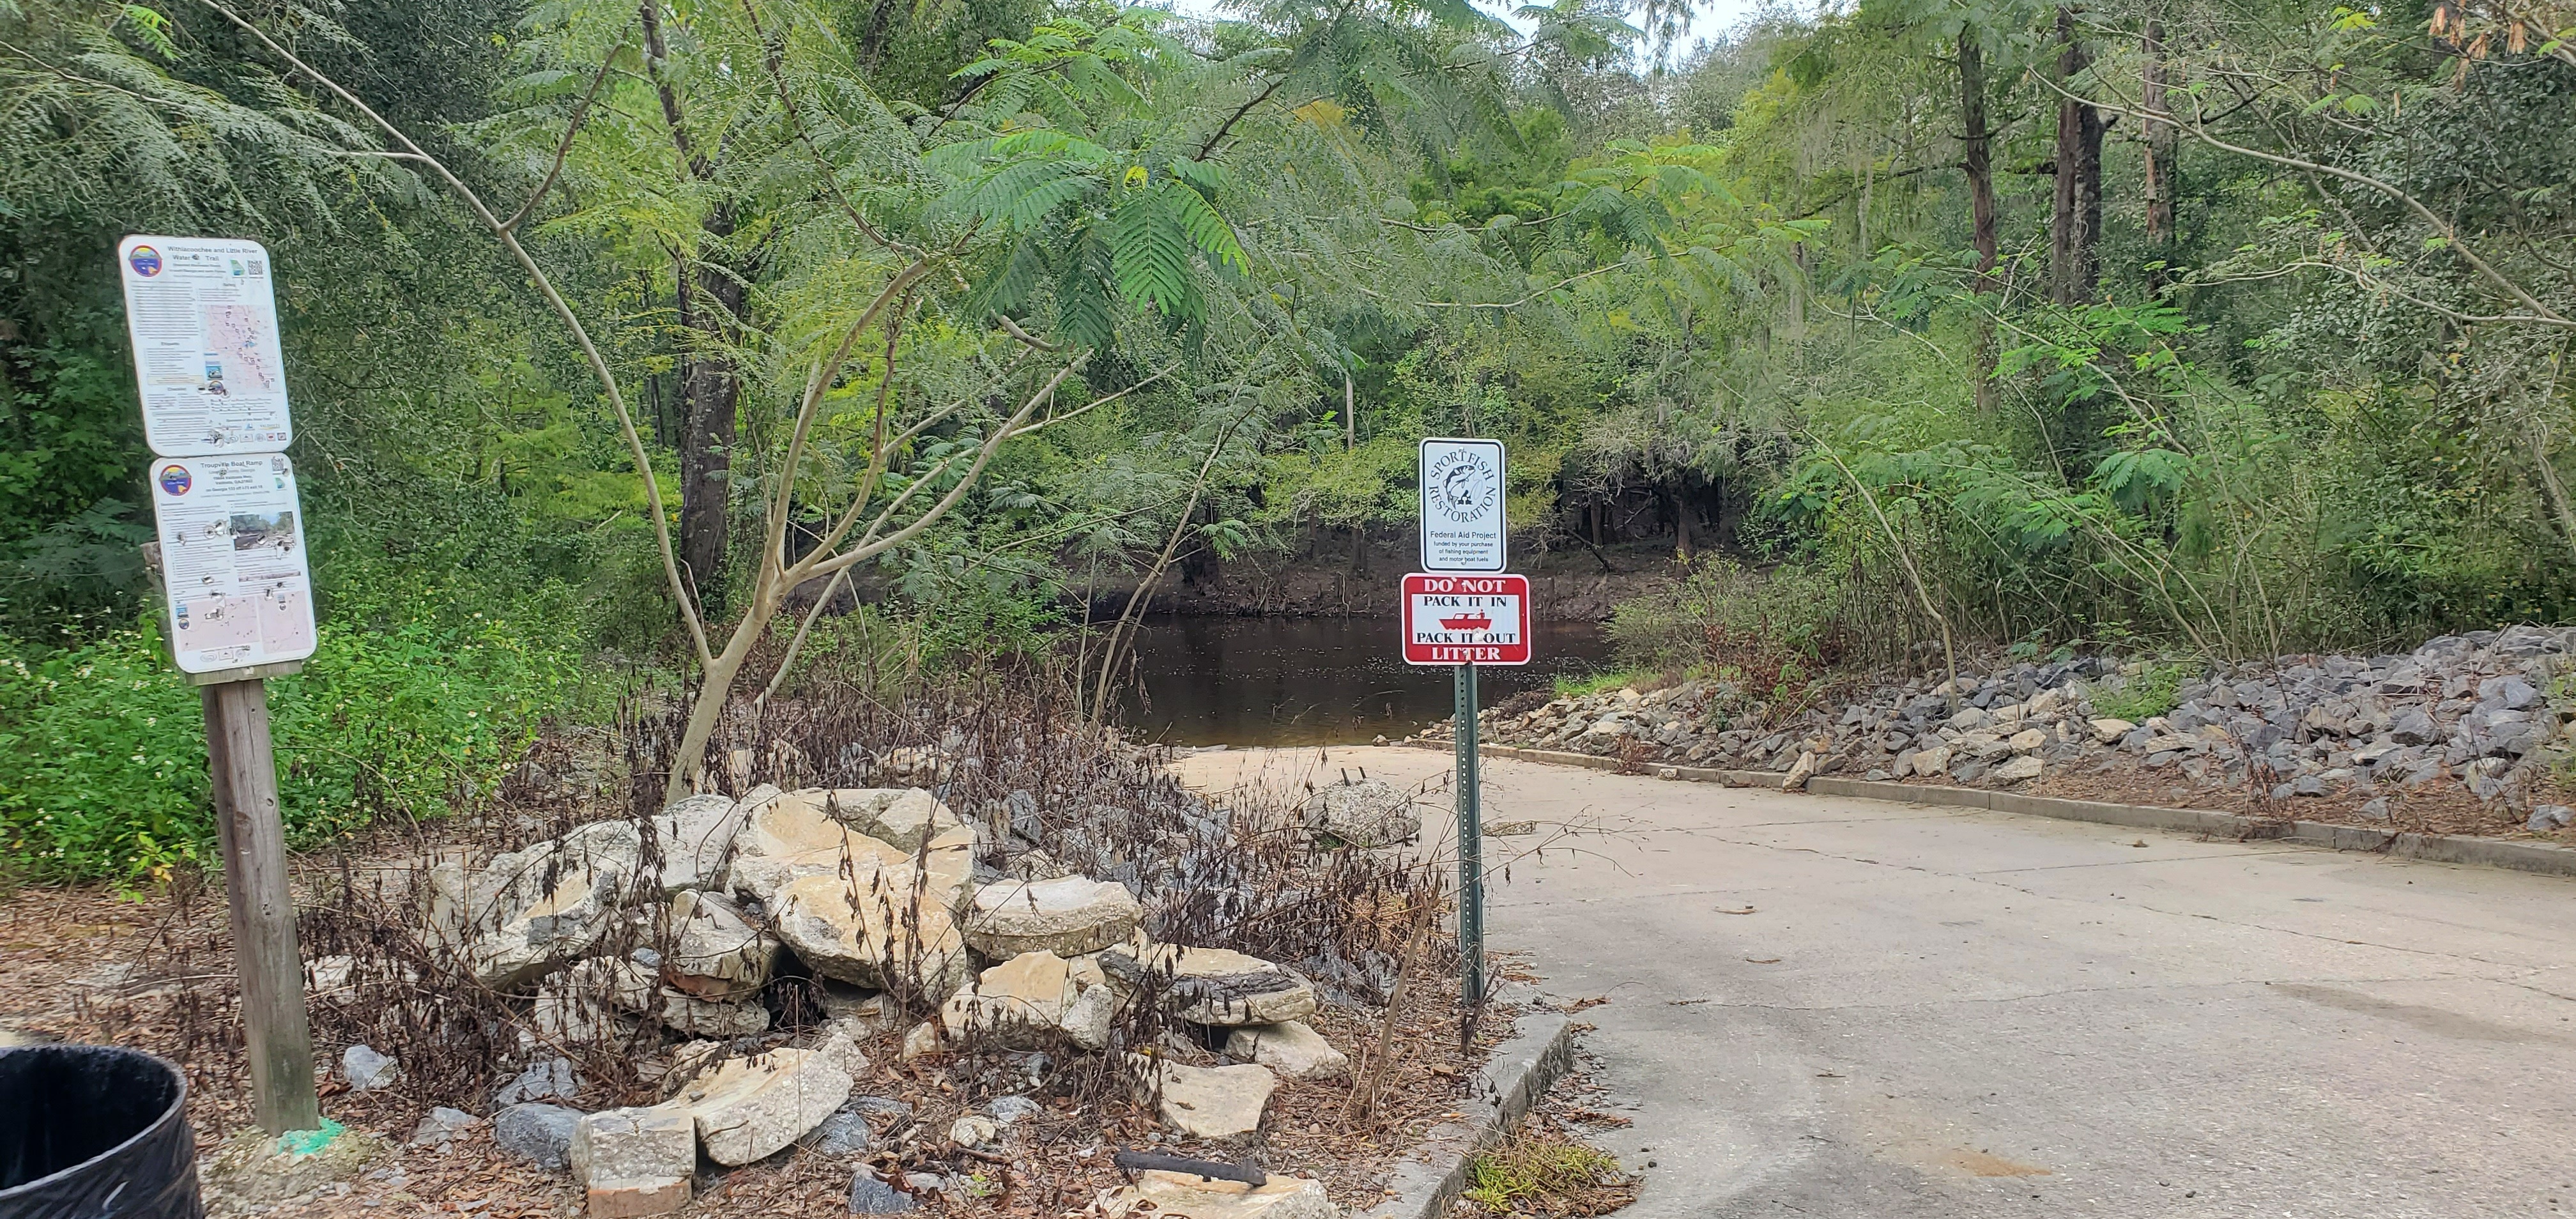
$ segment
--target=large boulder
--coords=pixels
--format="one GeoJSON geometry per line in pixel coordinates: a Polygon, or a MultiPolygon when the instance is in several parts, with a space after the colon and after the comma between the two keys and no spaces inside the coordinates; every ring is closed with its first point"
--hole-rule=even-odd
{"type": "Polygon", "coordinates": [[[670,904],[665,934],[670,949],[661,956],[665,983],[695,998],[715,1002],[736,1001],[755,994],[769,981],[782,951],[778,940],[752,922],[736,904],[721,896],[693,890],[680,893],[670,904]]]}
{"type": "Polygon", "coordinates": [[[1304,816],[1307,827],[1357,847],[1384,847],[1411,840],[1421,832],[1421,815],[1409,794],[1382,780],[1362,779],[1323,786],[1315,791],[1305,805],[1304,816]]]}
{"type": "Polygon", "coordinates": [[[1162,1124],[1189,1137],[1224,1140],[1251,1134],[1259,1128],[1268,1099],[1277,1086],[1273,1071],[1257,1064],[1201,1068],[1131,1054],[1130,1065],[1137,1073],[1140,1089],[1154,1098],[1162,1124]]]}
{"type": "Polygon", "coordinates": [[[1173,1219],[1335,1219],[1340,1213],[1327,1197],[1323,1183],[1315,1179],[1271,1174],[1262,1186],[1165,1170],[1146,1170],[1137,1174],[1133,1184],[1114,1192],[1100,1209],[1103,1215],[1128,1219],[1148,1215],[1173,1219]]]}
{"type": "Polygon", "coordinates": [[[632,821],[603,821],[582,826],[563,837],[501,855],[470,873],[453,861],[432,867],[429,920],[434,939],[463,958],[478,983],[498,989],[515,988],[586,952],[604,933],[637,881],[642,834],[632,821]]]}
{"type": "Polygon", "coordinates": [[[1100,963],[1125,990],[1132,991],[1151,984],[1148,977],[1159,979],[1165,1009],[1182,1020],[1213,1026],[1232,1027],[1303,1020],[1317,1010],[1313,986],[1294,973],[1274,963],[1231,950],[1148,943],[1141,936],[1126,947],[1101,953],[1100,963]]]}
{"type": "Polygon", "coordinates": [[[995,960],[1041,950],[1067,957],[1099,951],[1132,937],[1142,916],[1141,906],[1124,885],[1065,875],[1057,879],[1029,881],[1009,880],[983,885],[975,891],[964,930],[965,941],[976,950],[995,960]]]}
{"type": "Polygon", "coordinates": [[[778,935],[817,976],[883,989],[907,982],[917,993],[938,994],[954,990],[965,978],[968,967],[965,945],[935,880],[917,894],[923,880],[911,863],[858,868],[854,876],[814,875],[793,880],[776,891],[769,905],[778,935]]]}
{"type": "Polygon", "coordinates": [[[846,1101],[853,1087],[850,1076],[819,1054],[799,1049],[777,1049],[754,1057],[732,1059],[686,1086],[666,1107],[687,1113],[709,1158],[728,1167],[749,1163],[777,1152],[820,1124],[846,1101]]]}

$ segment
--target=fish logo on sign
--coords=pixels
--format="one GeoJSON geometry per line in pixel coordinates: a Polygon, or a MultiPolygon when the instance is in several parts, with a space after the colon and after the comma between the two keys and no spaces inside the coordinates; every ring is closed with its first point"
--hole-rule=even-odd
{"type": "Polygon", "coordinates": [[[1485,518],[1492,510],[1498,497],[1500,480],[1495,476],[1492,463],[1482,451],[1460,450],[1441,455],[1433,471],[1432,494],[1428,497],[1434,511],[1454,523],[1467,523],[1485,518]]]}
{"type": "Polygon", "coordinates": [[[185,495],[193,485],[192,475],[185,466],[174,463],[163,467],[158,476],[158,484],[165,493],[173,497],[185,495]]]}
{"type": "Polygon", "coordinates": [[[163,268],[163,263],[160,255],[154,247],[147,245],[138,245],[129,253],[129,264],[137,275],[145,277],[157,276],[163,268]]]}

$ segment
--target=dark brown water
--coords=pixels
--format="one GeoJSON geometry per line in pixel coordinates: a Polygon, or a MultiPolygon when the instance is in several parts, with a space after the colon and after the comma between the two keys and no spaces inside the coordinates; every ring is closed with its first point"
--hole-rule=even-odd
{"type": "MultiPolygon", "coordinates": [[[[1400,658],[1400,631],[1396,619],[1207,617],[1149,617],[1136,639],[1138,682],[1123,691],[1123,723],[1143,737],[1183,745],[1298,745],[1366,742],[1376,736],[1401,737],[1453,711],[1453,670],[1407,666],[1400,658]]],[[[1488,706],[1522,690],[1548,687],[1558,675],[1587,673],[1610,664],[1610,646],[1593,623],[1545,622],[1534,624],[1532,664],[1479,669],[1480,702],[1488,706]]]]}

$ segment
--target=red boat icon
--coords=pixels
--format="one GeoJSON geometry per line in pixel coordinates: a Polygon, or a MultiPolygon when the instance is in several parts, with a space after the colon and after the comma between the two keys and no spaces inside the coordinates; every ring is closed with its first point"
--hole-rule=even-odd
{"type": "Polygon", "coordinates": [[[1457,617],[1442,618],[1438,620],[1443,630],[1458,631],[1483,630],[1490,628],[1491,619],[1481,611],[1457,617]]]}

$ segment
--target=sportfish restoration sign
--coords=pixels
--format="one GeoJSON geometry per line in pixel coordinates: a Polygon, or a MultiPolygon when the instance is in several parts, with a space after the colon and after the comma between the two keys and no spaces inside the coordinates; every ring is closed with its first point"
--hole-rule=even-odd
{"type": "Polygon", "coordinates": [[[1480,665],[1522,665],[1530,662],[1530,604],[1527,577],[1515,574],[1480,576],[1415,573],[1404,577],[1402,588],[1402,622],[1405,662],[1419,666],[1480,665]]]}
{"type": "Polygon", "coordinates": [[[1421,500],[1420,562],[1426,572],[1500,573],[1508,566],[1505,515],[1505,448],[1498,440],[1427,438],[1420,442],[1419,465],[1421,500]]]}

